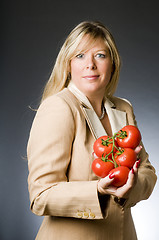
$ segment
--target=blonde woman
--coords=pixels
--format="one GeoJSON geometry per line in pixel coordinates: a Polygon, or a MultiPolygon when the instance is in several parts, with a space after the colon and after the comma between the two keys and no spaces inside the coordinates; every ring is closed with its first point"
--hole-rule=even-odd
{"type": "Polygon", "coordinates": [[[28,181],[31,205],[30,206],[33,213],[45,217],[36,238],[42,240],[46,239],[49,240],[116,240],[133,240],[137,239],[131,214],[130,208],[140,201],[149,197],[154,187],[156,180],[155,171],[148,159],[148,156],[142,144],[135,149],[141,162],[137,161],[130,172],[128,180],[124,186],[117,188],[112,187],[113,176],[108,176],[102,179],[98,178],[92,171],[91,166],[93,159],[92,153],[94,140],[103,135],[107,135],[111,136],[125,125],[129,124],[136,125],[136,123],[131,104],[127,101],[113,96],[118,83],[120,64],[120,58],[113,38],[109,31],[100,22],[83,22],[74,28],[67,38],[60,51],[49,80],[45,87],[40,106],[37,112],[32,126],[28,143],[28,162],[29,172],[28,181]]]}

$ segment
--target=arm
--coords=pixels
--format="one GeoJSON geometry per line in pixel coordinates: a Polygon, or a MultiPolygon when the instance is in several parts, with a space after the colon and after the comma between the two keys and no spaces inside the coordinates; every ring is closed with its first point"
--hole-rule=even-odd
{"type": "Polygon", "coordinates": [[[31,209],[35,214],[40,215],[65,216],[66,217],[83,217],[86,210],[89,214],[85,214],[86,217],[98,219],[103,218],[98,199],[97,186],[97,181],[69,182],[67,173],[71,159],[72,145],[73,145],[75,130],[75,123],[72,111],[67,103],[59,97],[54,96],[45,100],[40,107],[34,120],[30,134],[27,151],[28,153],[28,162],[29,172],[28,181],[31,205],[31,209]]]}
{"type": "MultiPolygon", "coordinates": [[[[155,185],[156,181],[156,179],[155,170],[151,164],[148,159],[148,155],[145,150],[143,145],[141,142],[142,148],[141,152],[140,149],[136,149],[136,152],[139,153],[139,157],[141,161],[139,169],[135,163],[134,168],[133,166],[134,171],[130,171],[129,177],[127,183],[123,186],[119,188],[115,188],[111,186],[111,181],[112,183],[113,179],[109,179],[109,177],[105,177],[107,178],[101,180],[98,184],[98,191],[102,194],[109,194],[113,196],[114,196],[114,200],[120,204],[125,207],[131,207],[135,205],[136,203],[140,201],[148,198],[151,194],[155,185]],[[119,202],[118,200],[119,197],[119,202]]],[[[137,126],[135,118],[131,104],[127,102],[125,102],[127,115],[128,124],[136,125],[137,126]]]]}
{"type": "Polygon", "coordinates": [[[148,159],[148,155],[145,150],[143,145],[141,146],[143,146],[141,151],[139,155],[141,161],[140,165],[138,169],[138,173],[136,170],[136,176],[137,174],[135,181],[136,181],[130,192],[126,202],[125,203],[125,207],[131,207],[135,205],[139,202],[139,201],[148,199],[152,192],[154,188],[157,178],[155,172],[155,170],[151,164],[148,159]]]}
{"type": "MultiPolygon", "coordinates": [[[[148,199],[152,192],[154,188],[157,178],[154,167],[151,164],[149,160],[149,157],[144,147],[142,141],[141,143],[142,149],[139,154],[138,157],[141,161],[135,181],[136,181],[130,192],[129,196],[126,202],[125,203],[125,207],[131,207],[133,206],[140,201],[148,199]]],[[[137,126],[137,124],[134,113],[133,108],[131,104],[129,104],[128,115],[128,120],[129,124],[133,124],[133,125],[137,126]]]]}

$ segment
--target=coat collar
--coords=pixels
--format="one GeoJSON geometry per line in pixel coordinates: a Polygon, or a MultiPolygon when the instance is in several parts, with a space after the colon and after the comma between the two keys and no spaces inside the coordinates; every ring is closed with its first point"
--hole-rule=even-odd
{"type": "Polygon", "coordinates": [[[126,116],[126,112],[122,111],[116,109],[114,104],[107,98],[107,99],[105,103],[105,107],[108,115],[112,130],[113,134],[115,134],[117,132],[127,124],[126,116]]]}
{"type": "MultiPolygon", "coordinates": [[[[85,117],[89,127],[95,139],[99,138],[100,136],[107,135],[107,134],[102,124],[92,106],[87,97],[71,82],[70,83],[68,86],[68,89],[74,94],[81,103],[81,108],[83,113],[85,117]]],[[[106,111],[108,115],[112,130],[112,132],[113,134],[120,130],[120,129],[126,125],[126,113],[122,111],[116,109],[114,103],[113,103],[107,98],[105,98],[105,102],[104,103],[106,111]]]]}
{"type": "Polygon", "coordinates": [[[89,108],[93,110],[93,108],[87,97],[78,89],[72,81],[71,80],[67,88],[74,94],[81,103],[81,104],[87,108],[89,108]]]}

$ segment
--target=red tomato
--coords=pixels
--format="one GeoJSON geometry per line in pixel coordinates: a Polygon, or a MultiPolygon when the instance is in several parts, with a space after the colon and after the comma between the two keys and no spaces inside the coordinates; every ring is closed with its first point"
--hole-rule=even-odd
{"type": "MultiPolygon", "coordinates": [[[[101,137],[100,137],[95,141],[93,146],[94,152],[97,156],[101,158],[102,156],[105,157],[108,153],[109,155],[107,156],[110,158],[111,158],[111,154],[109,154],[112,150],[113,146],[113,141],[111,137],[107,136],[103,136],[101,137]]],[[[117,151],[116,148],[114,148],[113,153],[115,153],[117,151]]],[[[117,147],[117,143],[115,139],[115,142],[114,142],[117,147]]]]}
{"type": "Polygon", "coordinates": [[[103,161],[99,158],[95,159],[92,163],[92,169],[94,173],[98,176],[102,178],[106,177],[109,173],[114,167],[114,164],[113,163],[108,161],[106,162],[103,161]]]}
{"type": "Polygon", "coordinates": [[[115,159],[116,163],[120,166],[125,166],[129,168],[132,168],[134,164],[137,159],[137,155],[133,149],[129,148],[122,148],[120,152],[120,150],[115,153],[115,159]]]}
{"type": "Polygon", "coordinates": [[[117,142],[120,147],[127,148],[133,148],[133,149],[137,147],[139,144],[141,140],[141,134],[137,127],[136,127],[132,125],[128,125],[124,127],[118,132],[116,139],[117,142]]]}
{"type": "Polygon", "coordinates": [[[115,168],[110,171],[110,174],[114,174],[114,179],[112,183],[112,185],[116,187],[120,187],[122,186],[127,182],[128,176],[130,169],[124,166],[120,166],[116,168],[115,168]]]}

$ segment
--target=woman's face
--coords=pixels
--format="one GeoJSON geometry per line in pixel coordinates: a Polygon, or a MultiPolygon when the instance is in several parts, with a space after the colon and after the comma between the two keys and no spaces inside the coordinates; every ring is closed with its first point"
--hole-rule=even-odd
{"type": "Polygon", "coordinates": [[[112,71],[112,62],[109,50],[105,43],[104,42],[101,38],[98,38],[90,49],[84,52],[80,51],[84,45],[88,42],[88,37],[90,36],[85,36],[79,45],[78,50],[81,52],[71,60],[71,78],[74,83],[78,89],[84,93],[87,97],[92,96],[95,94],[101,94],[101,96],[104,96],[106,87],[110,80],[112,71]]]}

